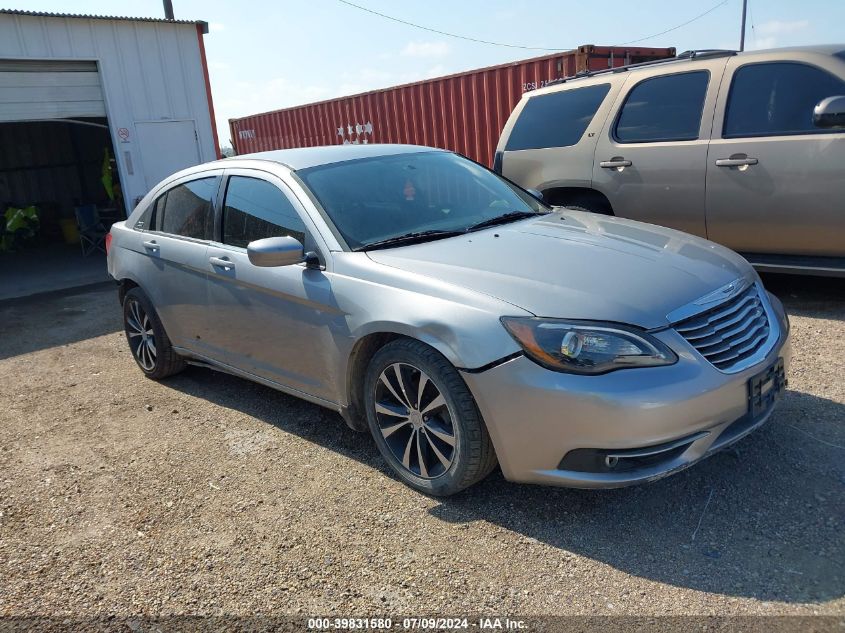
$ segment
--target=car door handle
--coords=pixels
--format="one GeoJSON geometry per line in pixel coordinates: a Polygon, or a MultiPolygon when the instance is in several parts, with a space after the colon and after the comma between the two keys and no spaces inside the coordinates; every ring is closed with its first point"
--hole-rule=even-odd
{"type": "Polygon", "coordinates": [[[158,244],[153,240],[149,240],[151,241],[147,241],[143,242],[143,246],[148,250],[152,252],[158,252],[160,248],[158,244]]]}
{"type": "Polygon", "coordinates": [[[758,158],[743,157],[745,158],[724,158],[715,160],[715,165],[721,167],[735,167],[753,165],[758,165],[758,158]]]}
{"type": "Polygon", "coordinates": [[[632,161],[621,158],[612,158],[611,160],[603,161],[599,163],[600,167],[606,169],[628,167],[632,166],[632,161]]]}
{"type": "Polygon", "coordinates": [[[230,270],[234,270],[235,267],[232,261],[225,257],[210,257],[209,261],[212,265],[212,266],[221,268],[225,271],[230,270]]]}

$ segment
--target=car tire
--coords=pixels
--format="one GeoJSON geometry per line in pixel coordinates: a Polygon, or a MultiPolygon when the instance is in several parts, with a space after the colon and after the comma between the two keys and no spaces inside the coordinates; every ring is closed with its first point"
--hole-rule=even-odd
{"type": "Polygon", "coordinates": [[[180,372],[186,367],[185,361],[175,352],[151,301],[140,288],[136,287],[129,290],[124,297],[123,306],[124,327],[128,344],[136,363],[146,376],[152,379],[159,380],[180,372]]]}
{"type": "Polygon", "coordinates": [[[388,343],[375,354],[366,371],[364,396],[368,425],[381,454],[403,482],[424,493],[439,496],[448,496],[459,492],[483,479],[495,468],[497,461],[491,439],[472,395],[456,369],[436,350],[416,340],[402,338],[388,343]]]}

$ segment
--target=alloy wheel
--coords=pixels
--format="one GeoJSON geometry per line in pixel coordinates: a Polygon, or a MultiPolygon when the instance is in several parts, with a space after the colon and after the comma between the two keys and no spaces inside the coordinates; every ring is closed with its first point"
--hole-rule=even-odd
{"type": "Polygon", "coordinates": [[[378,427],[389,449],[402,466],[416,476],[428,479],[439,477],[448,471],[455,457],[457,438],[448,404],[438,388],[426,373],[408,363],[393,363],[382,371],[375,388],[375,410],[378,427]]]}
{"type": "Polygon", "coordinates": [[[146,371],[154,371],[156,362],[156,348],[154,332],[152,322],[142,305],[136,300],[130,298],[125,326],[130,347],[139,365],[146,371]]]}

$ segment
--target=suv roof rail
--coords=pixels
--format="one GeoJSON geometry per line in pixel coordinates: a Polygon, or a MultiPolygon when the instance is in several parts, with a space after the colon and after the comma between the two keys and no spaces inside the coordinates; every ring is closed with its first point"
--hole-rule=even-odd
{"type": "Polygon", "coordinates": [[[581,71],[572,76],[553,80],[546,83],[544,87],[554,85],[562,84],[572,80],[610,73],[626,72],[630,70],[671,62],[698,59],[708,57],[719,57],[736,55],[738,51],[725,49],[703,49],[699,50],[691,50],[683,52],[674,57],[670,57],[642,62],[611,68],[593,71],[581,71]]]}

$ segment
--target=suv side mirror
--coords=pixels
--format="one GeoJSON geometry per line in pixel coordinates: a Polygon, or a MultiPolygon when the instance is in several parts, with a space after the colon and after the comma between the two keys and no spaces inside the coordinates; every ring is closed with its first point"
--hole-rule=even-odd
{"type": "Polygon", "coordinates": [[[544,198],[543,193],[538,190],[534,189],[526,189],[527,192],[531,195],[537,199],[544,202],[544,198]]]}
{"type": "Polygon", "coordinates": [[[825,129],[840,128],[845,128],[845,96],[831,96],[820,101],[815,107],[813,113],[813,122],[816,127],[825,129]]]}
{"type": "Polygon", "coordinates": [[[305,258],[303,246],[298,240],[290,236],[267,238],[250,242],[247,247],[247,252],[249,260],[253,265],[261,267],[271,267],[286,266],[301,263],[305,258]]]}

